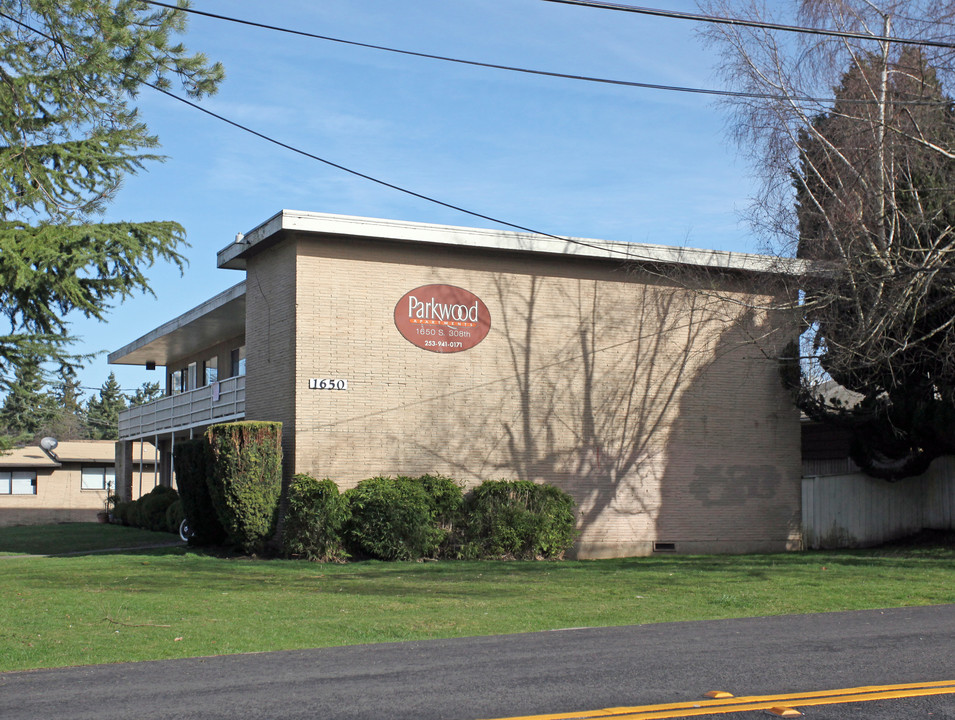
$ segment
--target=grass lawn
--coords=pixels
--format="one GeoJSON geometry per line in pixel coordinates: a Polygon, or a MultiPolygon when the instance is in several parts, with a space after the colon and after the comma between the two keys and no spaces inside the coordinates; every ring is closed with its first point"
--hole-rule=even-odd
{"type": "Polygon", "coordinates": [[[158,533],[134,528],[94,523],[64,523],[55,525],[21,526],[0,528],[0,556],[14,554],[44,555],[99,551],[116,547],[132,548],[176,542],[179,537],[168,533],[158,533]]]}
{"type": "MultiPolygon", "coordinates": [[[[464,562],[316,564],[298,561],[219,557],[180,547],[63,557],[9,556],[0,558],[0,671],[46,667],[545,630],[569,627],[616,625],[935,604],[955,602],[955,547],[948,538],[943,544],[900,546],[871,550],[744,556],[661,556],[616,560],[549,562],[464,562]]],[[[35,538],[69,532],[74,547],[84,537],[91,548],[104,546],[103,532],[114,545],[172,539],[172,535],[143,533],[126,528],[92,525],[34,528],[35,538]]],[[[23,550],[22,528],[0,529],[0,551],[23,550]]],[[[41,544],[48,555],[57,542],[49,538],[41,544]]]]}

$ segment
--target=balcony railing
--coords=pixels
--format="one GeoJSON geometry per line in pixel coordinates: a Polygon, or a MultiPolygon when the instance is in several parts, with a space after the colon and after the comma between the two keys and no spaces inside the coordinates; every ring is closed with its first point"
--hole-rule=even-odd
{"type": "Polygon", "coordinates": [[[223,380],[208,386],[166,397],[122,411],[119,418],[119,437],[124,441],[209,425],[218,422],[227,422],[244,418],[245,412],[245,376],[238,376],[223,380]]]}

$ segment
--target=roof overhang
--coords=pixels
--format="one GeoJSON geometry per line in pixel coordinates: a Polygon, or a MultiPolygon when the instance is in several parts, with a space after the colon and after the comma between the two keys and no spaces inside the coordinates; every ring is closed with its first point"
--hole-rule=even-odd
{"type": "Polygon", "coordinates": [[[223,340],[245,334],[245,282],[243,281],[108,355],[108,363],[113,364],[142,365],[152,362],[159,366],[166,366],[172,361],[195,354],[223,340]]]}
{"type": "Polygon", "coordinates": [[[318,236],[373,240],[383,240],[414,244],[545,255],[615,261],[689,266],[702,269],[743,271],[779,275],[793,275],[803,270],[804,261],[790,258],[704,249],[545,235],[498,230],[428,224],[372,218],[283,210],[217,253],[217,263],[220,268],[245,270],[247,258],[277,242],[289,232],[310,233],[318,236]]]}

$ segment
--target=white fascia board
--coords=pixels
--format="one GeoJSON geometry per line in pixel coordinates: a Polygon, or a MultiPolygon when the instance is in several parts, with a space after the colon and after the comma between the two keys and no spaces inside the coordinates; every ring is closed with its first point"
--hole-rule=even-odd
{"type": "Polygon", "coordinates": [[[734,270],[785,275],[797,274],[805,269],[803,261],[772,256],[682,247],[577,238],[567,238],[499,230],[417,223],[394,220],[283,210],[219,252],[217,256],[218,268],[245,269],[245,254],[270,237],[281,231],[295,231],[327,236],[363,237],[368,239],[491,250],[508,252],[561,255],[625,262],[646,262],[714,269],[734,270]]]}

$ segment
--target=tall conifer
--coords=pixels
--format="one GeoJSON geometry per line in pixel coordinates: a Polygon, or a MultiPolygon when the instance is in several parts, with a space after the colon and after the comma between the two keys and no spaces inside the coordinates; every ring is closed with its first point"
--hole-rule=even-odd
{"type": "Polygon", "coordinates": [[[70,335],[66,317],[70,312],[101,320],[113,302],[150,289],[145,270],[159,260],[183,266],[184,229],[172,221],[101,222],[99,216],[129,174],[136,173],[149,161],[162,159],[155,152],[158,143],[132,104],[137,92],[146,87],[170,88],[175,78],[190,97],[213,93],[224,75],[221,66],[172,42],[172,36],[185,30],[185,13],[133,0],[0,0],[0,307],[8,322],[0,331],[0,378],[10,376],[30,355],[73,365],[83,359],[69,354],[70,335]]]}

